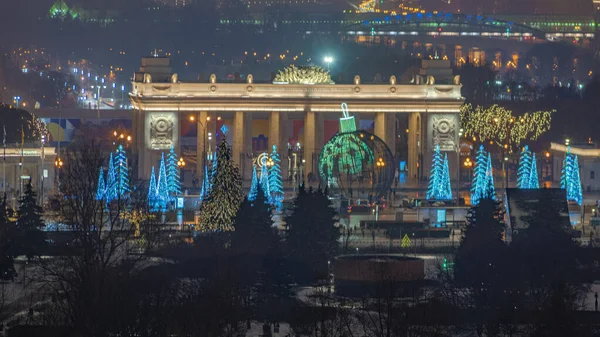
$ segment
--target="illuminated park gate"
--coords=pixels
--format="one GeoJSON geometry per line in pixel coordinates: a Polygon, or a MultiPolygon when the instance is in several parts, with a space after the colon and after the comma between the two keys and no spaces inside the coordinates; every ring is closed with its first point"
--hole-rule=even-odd
{"type": "MultiPolygon", "coordinates": [[[[241,83],[222,83],[212,74],[208,82],[180,83],[177,74],[172,73],[168,58],[143,58],[140,70],[135,75],[129,96],[133,106],[133,137],[139,164],[138,177],[144,179],[148,178],[152,166],[158,162],[161,152],[172,146],[182,151],[181,131],[184,126],[197,128],[195,167],[201,180],[205,159],[213,151],[222,125],[228,125],[227,137],[232,147],[234,160],[239,166],[245,180],[250,180],[252,172],[252,143],[258,128],[263,137],[268,139],[268,149],[275,144],[286,161],[286,148],[301,148],[303,167],[301,174],[306,180],[309,175],[317,178],[319,174],[318,158],[326,143],[338,130],[340,104],[346,101],[359,126],[362,119],[372,121],[372,133],[356,131],[356,137],[362,136],[384,144],[381,154],[374,160],[392,161],[395,154],[398,135],[407,131],[398,129],[397,117],[408,117],[408,152],[407,169],[409,178],[422,177],[427,170],[434,145],[439,145],[442,152],[457,152],[459,109],[463,101],[458,77],[453,77],[449,62],[442,60],[424,60],[419,73],[413,75],[410,83],[397,83],[395,75],[384,83],[363,84],[357,75],[349,84],[334,84],[327,71],[317,67],[290,67],[280,72],[272,83],[256,83],[251,74],[241,83]]],[[[456,156],[449,155],[451,169],[455,175],[456,156]]],[[[282,163],[283,170],[287,171],[288,164],[282,163]]]]}

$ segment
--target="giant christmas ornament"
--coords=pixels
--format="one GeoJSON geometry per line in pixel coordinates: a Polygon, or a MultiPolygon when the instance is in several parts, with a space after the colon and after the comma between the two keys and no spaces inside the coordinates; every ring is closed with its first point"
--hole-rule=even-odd
{"type": "Polygon", "coordinates": [[[338,189],[341,194],[349,196],[355,192],[373,193],[378,197],[387,194],[393,182],[395,170],[395,162],[391,152],[383,140],[368,132],[356,129],[354,118],[348,114],[347,105],[343,102],[342,107],[343,116],[340,120],[340,132],[334,135],[325,145],[320,155],[318,165],[319,174],[322,184],[331,189],[338,189]]]}

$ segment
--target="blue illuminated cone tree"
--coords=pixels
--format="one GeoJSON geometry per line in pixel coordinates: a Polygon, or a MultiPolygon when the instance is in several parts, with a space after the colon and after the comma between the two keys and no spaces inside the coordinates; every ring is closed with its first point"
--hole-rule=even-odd
{"type": "Polygon", "coordinates": [[[570,152],[570,147],[567,147],[567,150],[565,154],[565,158],[563,162],[561,173],[561,181],[560,179],[562,189],[568,189],[568,186],[570,178],[572,174],[573,164],[573,156],[570,152]]]}
{"type": "Polygon", "coordinates": [[[534,189],[539,189],[539,181],[537,169],[537,165],[535,155],[534,153],[532,156],[530,173],[529,180],[529,187],[527,188],[534,189]]]}
{"type": "Polygon", "coordinates": [[[488,158],[487,153],[481,144],[480,147],[476,154],[475,165],[473,173],[473,178],[471,190],[471,204],[476,206],[483,195],[483,190],[487,180],[486,174],[488,165],[488,158]]]}
{"type": "Polygon", "coordinates": [[[574,154],[572,161],[573,168],[571,170],[571,174],[568,180],[567,196],[567,200],[575,202],[579,205],[583,204],[582,203],[582,189],[580,175],[578,160],[578,156],[574,154]]]}
{"type": "Polygon", "coordinates": [[[103,200],[105,197],[106,191],[106,187],[104,177],[104,172],[103,167],[100,167],[99,172],[97,187],[96,196],[96,200],[103,200]]]}
{"type": "MultiPolygon", "coordinates": [[[[447,163],[445,166],[444,160],[441,154],[439,145],[436,145],[433,154],[432,164],[430,172],[428,192],[427,193],[427,200],[448,200],[452,198],[451,191],[449,193],[446,189],[446,185],[449,185],[449,173],[444,171],[447,169],[447,163]],[[448,179],[447,183],[445,179],[448,179]]],[[[444,159],[447,161],[447,157],[444,159]]]]}
{"type": "Polygon", "coordinates": [[[149,182],[148,197],[147,195],[148,199],[149,208],[152,209],[156,209],[157,197],[157,185],[155,171],[155,167],[153,166],[151,170],[150,183],[149,182]]]}
{"type": "Polygon", "coordinates": [[[440,196],[440,200],[452,200],[452,193],[450,177],[449,168],[448,157],[446,153],[444,156],[443,175],[441,185],[440,196]]]}
{"type": "Polygon", "coordinates": [[[520,155],[519,165],[517,175],[517,187],[523,189],[529,188],[531,167],[532,163],[532,155],[527,145],[525,145],[520,155]]]}
{"type": "Polygon", "coordinates": [[[480,200],[484,198],[493,199],[491,200],[496,200],[496,193],[494,184],[493,171],[491,156],[488,152],[488,155],[486,169],[485,181],[481,191],[481,195],[480,200]]]}
{"type": "Polygon", "coordinates": [[[256,166],[253,166],[253,171],[251,185],[250,190],[248,196],[248,200],[253,202],[256,198],[258,191],[259,184],[258,181],[257,175],[256,166]]]}
{"type": "Polygon", "coordinates": [[[166,172],[165,158],[163,152],[161,159],[158,177],[157,182],[157,194],[156,196],[158,205],[162,209],[166,209],[167,204],[169,200],[168,184],[166,172]]]}
{"type": "Polygon", "coordinates": [[[277,211],[281,211],[284,196],[281,167],[281,160],[276,145],[272,145],[271,159],[273,163],[269,170],[269,174],[270,202],[273,206],[274,205],[277,211]]]}
{"type": "Polygon", "coordinates": [[[168,193],[172,196],[181,195],[182,193],[181,189],[180,176],[180,169],[177,164],[178,160],[177,155],[174,150],[174,147],[171,145],[169,153],[167,156],[166,168],[167,174],[167,187],[168,193]]]}
{"type": "Polygon", "coordinates": [[[117,193],[119,197],[123,198],[131,191],[129,186],[130,182],[129,175],[129,169],[127,164],[127,160],[126,153],[122,145],[119,145],[116,152],[115,162],[116,180],[116,185],[117,193]]]}
{"type": "Polygon", "coordinates": [[[107,203],[117,198],[118,194],[117,183],[117,173],[115,169],[113,155],[111,151],[109,158],[108,168],[106,180],[106,199],[107,203]]]}
{"type": "Polygon", "coordinates": [[[261,174],[260,179],[261,189],[263,190],[265,197],[268,201],[270,200],[270,196],[271,190],[269,184],[269,171],[266,162],[262,166],[261,170],[261,174]]]}

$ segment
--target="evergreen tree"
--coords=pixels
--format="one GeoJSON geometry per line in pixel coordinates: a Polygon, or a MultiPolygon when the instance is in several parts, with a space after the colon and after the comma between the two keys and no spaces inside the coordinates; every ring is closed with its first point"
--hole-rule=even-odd
{"type": "Polygon", "coordinates": [[[126,153],[122,145],[119,145],[116,152],[115,162],[116,178],[117,192],[118,196],[122,198],[126,196],[130,191],[130,187],[129,168],[127,162],[127,158],[126,153]]]}
{"type": "Polygon", "coordinates": [[[253,172],[252,177],[250,190],[248,195],[248,199],[249,201],[253,201],[256,199],[257,193],[259,186],[256,169],[256,166],[253,166],[253,172]]]}
{"type": "Polygon", "coordinates": [[[326,191],[319,189],[315,191],[311,188],[307,191],[303,185],[298,188],[298,193],[294,201],[293,210],[285,219],[288,229],[287,240],[291,254],[292,269],[298,282],[303,282],[326,276],[328,263],[338,251],[338,240],[340,236],[339,230],[335,225],[337,218],[336,212],[333,208],[326,191]]]}
{"type": "Polygon", "coordinates": [[[426,198],[429,200],[438,200],[441,195],[442,183],[444,173],[443,172],[443,158],[442,158],[439,145],[436,145],[433,154],[432,164],[430,172],[429,181],[429,185],[426,198]]]}
{"type": "Polygon", "coordinates": [[[270,199],[270,203],[274,205],[277,211],[282,211],[282,204],[284,196],[281,167],[281,160],[276,145],[272,145],[271,159],[273,163],[269,170],[269,177],[270,199]]]}
{"type": "Polygon", "coordinates": [[[455,254],[453,272],[455,281],[460,289],[465,289],[465,304],[473,308],[479,313],[478,320],[483,325],[487,326],[490,332],[497,324],[497,316],[508,308],[515,308],[511,303],[510,281],[510,259],[503,238],[505,227],[502,221],[503,217],[502,208],[500,204],[490,198],[480,198],[478,204],[470,209],[467,218],[467,225],[463,232],[463,236],[455,254]]]}
{"type": "Polygon", "coordinates": [[[260,181],[261,187],[265,195],[266,199],[267,199],[269,203],[271,200],[270,201],[271,190],[269,184],[269,171],[266,163],[263,163],[263,165],[261,169],[261,174],[260,181]]]}
{"type": "Polygon", "coordinates": [[[487,154],[482,144],[480,147],[476,154],[475,166],[473,173],[473,180],[471,190],[471,205],[477,205],[482,196],[482,192],[486,181],[487,161],[487,154]]]}
{"type": "Polygon", "coordinates": [[[10,221],[7,213],[6,198],[5,196],[0,206],[0,280],[13,280],[17,275],[14,265],[14,259],[17,254],[17,250],[16,248],[18,235],[17,228],[14,222],[10,221]]]}
{"type": "Polygon", "coordinates": [[[524,189],[529,188],[530,176],[532,161],[532,156],[527,145],[525,145],[520,155],[519,166],[517,174],[517,187],[524,189]]]}
{"type": "Polygon", "coordinates": [[[235,217],[235,232],[233,235],[233,241],[236,249],[243,253],[247,253],[251,252],[255,253],[264,254],[272,240],[273,232],[273,223],[271,216],[270,206],[265,198],[260,185],[258,185],[256,197],[254,201],[244,199],[235,217]]]}
{"type": "Polygon", "coordinates": [[[117,173],[114,165],[114,161],[112,152],[111,151],[109,158],[108,168],[106,180],[106,197],[107,203],[113,200],[117,199],[118,195],[117,180],[117,173]]]}
{"type": "Polygon", "coordinates": [[[570,171],[570,176],[567,181],[568,181],[567,186],[567,201],[573,201],[580,205],[582,204],[582,190],[578,160],[578,156],[574,154],[572,162],[572,168],[570,171]]]}
{"type": "Polygon", "coordinates": [[[166,209],[167,204],[169,201],[168,185],[167,179],[165,161],[164,153],[163,152],[161,159],[158,178],[157,181],[157,200],[159,204],[158,206],[163,209],[166,209]]]}
{"type": "Polygon", "coordinates": [[[150,179],[148,194],[148,202],[150,209],[154,210],[156,208],[157,196],[157,187],[155,171],[155,167],[153,166],[151,170],[151,174],[150,179]]]}
{"type": "Polygon", "coordinates": [[[231,151],[225,137],[223,136],[216,153],[217,169],[212,176],[211,183],[212,187],[203,202],[200,211],[200,221],[197,229],[201,231],[230,231],[234,230],[234,219],[237,212],[244,197],[243,195],[242,182],[238,167],[233,163],[231,151]]]}
{"type": "Polygon", "coordinates": [[[177,163],[178,161],[177,154],[175,153],[173,145],[171,145],[169,153],[167,156],[167,189],[169,194],[173,196],[180,195],[182,194],[181,188],[180,177],[180,169],[177,163]]]}
{"type": "Polygon", "coordinates": [[[19,236],[20,240],[19,244],[20,252],[25,255],[30,260],[35,256],[41,255],[45,246],[46,246],[45,233],[40,229],[44,227],[44,223],[42,219],[43,211],[41,207],[37,205],[36,194],[33,190],[31,183],[31,180],[25,187],[24,196],[20,198],[19,203],[17,226],[20,234],[19,236]]]}
{"type": "Polygon", "coordinates": [[[106,192],[106,187],[104,178],[104,174],[103,167],[100,167],[99,170],[98,180],[97,187],[96,196],[96,200],[102,200],[105,198],[106,192]]]}
{"type": "MultiPolygon", "coordinates": [[[[474,282],[473,285],[482,284],[480,278],[488,278],[489,268],[494,268],[498,267],[490,261],[498,256],[504,246],[503,237],[505,227],[502,221],[503,217],[500,204],[490,198],[482,198],[478,204],[470,209],[467,216],[467,225],[463,233],[460,245],[456,253],[454,269],[456,280],[460,283],[466,284],[474,282]]],[[[491,273],[490,276],[497,273],[491,273]]]]}
{"type": "Polygon", "coordinates": [[[539,189],[539,181],[537,169],[537,165],[535,155],[533,153],[532,158],[530,171],[529,184],[529,188],[534,189],[539,189]]]}

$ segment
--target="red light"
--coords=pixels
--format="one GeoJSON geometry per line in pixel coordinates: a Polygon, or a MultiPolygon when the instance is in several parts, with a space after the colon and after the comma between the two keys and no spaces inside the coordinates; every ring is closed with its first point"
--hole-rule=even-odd
{"type": "Polygon", "coordinates": [[[443,29],[441,28],[443,27],[438,27],[438,32],[441,33],[443,29]]]}

